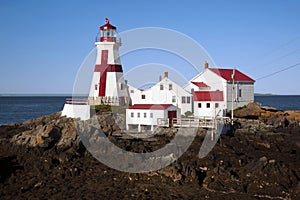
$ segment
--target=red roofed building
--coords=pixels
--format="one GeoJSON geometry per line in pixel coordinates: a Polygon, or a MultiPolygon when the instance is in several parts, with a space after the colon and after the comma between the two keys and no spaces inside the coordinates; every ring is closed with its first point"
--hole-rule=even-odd
{"type": "Polygon", "coordinates": [[[228,81],[232,81],[232,74],[235,73],[234,79],[236,80],[234,81],[250,82],[254,83],[256,81],[251,78],[238,70],[230,69],[225,69],[211,68],[207,68],[211,71],[215,73],[224,79],[228,81]]]}
{"type": "Polygon", "coordinates": [[[236,69],[231,69],[209,68],[206,62],[203,72],[199,74],[190,81],[184,88],[185,90],[190,91],[193,95],[193,103],[192,111],[195,116],[222,116],[226,114],[226,112],[232,109],[232,98],[233,100],[233,108],[241,107],[249,103],[254,101],[254,86],[255,80],[240,71],[236,69]]]}
{"type": "Polygon", "coordinates": [[[178,118],[180,115],[180,109],[179,109],[175,106],[171,104],[133,104],[135,105],[129,107],[126,111],[126,129],[128,130],[132,130],[137,129],[138,132],[141,132],[143,130],[149,130],[153,131],[154,126],[157,126],[158,118],[169,119],[170,122],[173,118],[178,118]]]}

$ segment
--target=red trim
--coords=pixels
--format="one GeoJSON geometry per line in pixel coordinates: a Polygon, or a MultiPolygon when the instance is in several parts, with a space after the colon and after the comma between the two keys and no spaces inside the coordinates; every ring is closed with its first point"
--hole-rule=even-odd
{"type": "Polygon", "coordinates": [[[99,87],[99,96],[105,96],[106,84],[107,73],[107,69],[108,63],[107,65],[108,57],[108,50],[102,50],[101,55],[101,64],[100,66],[99,64],[97,69],[97,65],[95,67],[95,72],[98,69],[99,70],[100,74],[99,87]]]}
{"type": "Polygon", "coordinates": [[[100,42],[116,42],[116,37],[100,37],[100,42]]]}
{"type": "MultiPolygon", "coordinates": [[[[211,68],[207,68],[209,69],[213,72],[220,76],[226,80],[228,81],[232,80],[233,69],[225,69],[211,68]]],[[[255,82],[255,80],[254,80],[248,76],[238,70],[235,70],[235,75],[234,80],[236,81],[240,81],[255,82]]]]}
{"type": "Polygon", "coordinates": [[[99,65],[95,65],[94,72],[100,72],[99,89],[98,97],[99,96],[105,96],[106,92],[107,73],[108,72],[123,72],[122,67],[122,65],[116,64],[108,64],[108,50],[102,50],[101,53],[101,64],[99,65]]]}
{"type": "Polygon", "coordinates": [[[104,67],[101,63],[101,65],[95,65],[94,73],[95,72],[105,72],[103,71],[110,72],[123,72],[122,65],[116,64],[114,65],[108,64],[105,66],[104,67]],[[102,69],[105,68],[107,69],[102,69]]]}
{"type": "Polygon", "coordinates": [[[170,107],[171,106],[173,105],[171,104],[134,104],[134,105],[129,107],[129,109],[137,109],[152,110],[164,110],[170,107]]]}
{"type": "Polygon", "coordinates": [[[195,91],[193,94],[194,101],[223,101],[223,91],[195,91]]]}
{"type": "Polygon", "coordinates": [[[193,84],[199,87],[204,88],[208,88],[209,86],[203,82],[190,82],[193,84]]]}

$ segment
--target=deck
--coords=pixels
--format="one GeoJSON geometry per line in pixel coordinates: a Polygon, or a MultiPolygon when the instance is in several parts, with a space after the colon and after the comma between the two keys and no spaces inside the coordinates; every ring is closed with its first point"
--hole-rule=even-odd
{"type": "Polygon", "coordinates": [[[210,117],[198,117],[196,118],[173,118],[170,122],[170,119],[168,118],[158,118],[157,121],[157,126],[160,127],[192,127],[211,128],[215,128],[219,125],[221,124],[228,125],[230,124],[230,118],[228,117],[218,117],[214,118],[210,117]]]}

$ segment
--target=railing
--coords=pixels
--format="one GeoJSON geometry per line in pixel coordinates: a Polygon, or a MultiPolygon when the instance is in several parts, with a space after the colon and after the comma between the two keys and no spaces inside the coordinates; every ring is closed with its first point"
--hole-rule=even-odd
{"type": "Polygon", "coordinates": [[[162,127],[169,127],[169,119],[167,118],[158,118],[157,121],[157,126],[162,127]]]}
{"type": "Polygon", "coordinates": [[[213,128],[217,126],[217,124],[228,124],[230,123],[230,119],[227,117],[219,117],[215,118],[209,117],[201,117],[197,118],[173,118],[171,122],[172,123],[168,123],[170,122],[168,118],[158,118],[158,122],[157,125],[161,127],[168,127],[171,125],[174,127],[196,127],[209,128],[213,128]]]}
{"type": "Polygon", "coordinates": [[[79,99],[67,98],[66,100],[66,104],[79,105],[88,105],[89,103],[87,99],[79,99]]]}

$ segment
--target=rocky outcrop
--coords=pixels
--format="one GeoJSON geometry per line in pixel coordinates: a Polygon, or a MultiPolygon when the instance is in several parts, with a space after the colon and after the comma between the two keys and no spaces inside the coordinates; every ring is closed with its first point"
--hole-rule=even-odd
{"type": "Polygon", "coordinates": [[[234,115],[236,119],[236,122],[240,124],[240,128],[246,129],[251,132],[264,131],[271,131],[280,132],[284,131],[285,132],[296,133],[300,131],[299,127],[300,125],[300,111],[281,111],[274,108],[267,107],[263,107],[258,103],[254,102],[247,105],[243,107],[239,108],[234,111],[234,115]]]}
{"type": "MultiPolygon", "coordinates": [[[[77,123],[72,119],[62,117],[57,113],[13,125],[0,126],[0,195],[2,199],[23,198],[31,199],[56,198],[79,198],[130,199],[134,198],[153,199],[164,197],[172,199],[202,199],[206,198],[217,199],[230,199],[234,198],[249,199],[263,198],[268,199],[298,199],[300,194],[300,171],[299,167],[300,153],[300,135],[298,122],[299,116],[297,111],[279,111],[268,108],[263,108],[258,104],[251,104],[236,111],[238,128],[232,137],[222,135],[218,142],[207,156],[201,159],[197,156],[203,141],[204,130],[200,130],[190,147],[177,161],[162,169],[150,173],[132,174],[117,171],[106,166],[95,159],[86,151],[77,134],[77,128],[81,129],[83,122],[77,123]],[[286,126],[278,123],[285,117],[290,123],[286,126]],[[276,116],[269,120],[267,116],[276,116]]],[[[144,139],[127,136],[121,131],[125,124],[124,117],[120,114],[104,113],[86,122],[91,124],[93,119],[98,122],[92,127],[90,143],[100,138],[97,134],[97,128],[101,128],[110,141],[127,151],[138,152],[151,152],[159,149],[169,143],[177,132],[176,128],[160,129],[157,135],[144,139]]]]}

